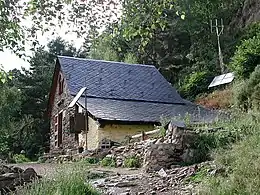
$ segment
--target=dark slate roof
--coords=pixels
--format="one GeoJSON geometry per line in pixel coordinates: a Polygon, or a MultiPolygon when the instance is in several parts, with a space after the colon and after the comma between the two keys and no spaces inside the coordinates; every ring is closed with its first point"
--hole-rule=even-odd
{"type": "MultiPolygon", "coordinates": [[[[168,118],[180,117],[182,118],[189,114],[192,122],[212,122],[216,117],[216,113],[210,110],[206,109],[202,107],[189,102],[185,104],[173,104],[159,103],[147,102],[133,101],[117,100],[97,98],[87,98],[87,109],[92,115],[98,119],[106,120],[110,120],[136,122],[160,122],[162,118],[168,118]]],[[[84,97],[81,97],[78,102],[82,107],[85,107],[85,101],[84,97]]]]}
{"type": "Polygon", "coordinates": [[[58,59],[61,69],[65,75],[71,94],[76,95],[82,87],[85,87],[85,77],[86,81],[87,93],[89,97],[94,97],[115,99],[128,100],[134,100],[155,102],[172,103],[178,104],[184,102],[175,89],[170,85],[154,66],[150,65],[137,65],[115,62],[76,58],[59,56],[58,59]]]}

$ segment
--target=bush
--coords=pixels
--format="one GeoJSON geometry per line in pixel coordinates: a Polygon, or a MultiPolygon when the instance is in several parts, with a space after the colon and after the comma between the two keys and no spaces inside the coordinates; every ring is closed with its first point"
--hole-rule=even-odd
{"type": "Polygon", "coordinates": [[[110,157],[106,157],[101,161],[101,165],[103,166],[116,167],[116,164],[115,159],[114,159],[110,157]]]}
{"type": "Polygon", "coordinates": [[[201,72],[194,72],[184,79],[184,84],[182,85],[180,90],[183,97],[191,99],[193,99],[199,94],[207,90],[208,85],[209,83],[208,72],[203,71],[201,72]]]}
{"type": "Polygon", "coordinates": [[[84,163],[91,164],[96,164],[100,161],[96,158],[87,157],[89,158],[85,158],[82,160],[84,163]]]}
{"type": "Polygon", "coordinates": [[[131,168],[139,168],[141,165],[140,160],[136,157],[128,157],[130,158],[126,158],[124,161],[124,167],[131,168]]]}
{"type": "Polygon", "coordinates": [[[248,78],[251,73],[252,73],[257,65],[260,64],[260,33],[257,34],[257,35],[253,37],[243,41],[242,43],[237,49],[234,55],[230,64],[229,63],[230,69],[234,71],[239,78],[243,78],[244,79],[248,78]]]}
{"type": "Polygon", "coordinates": [[[234,102],[236,106],[246,111],[250,109],[253,109],[260,110],[260,98],[259,100],[260,94],[260,65],[258,65],[255,69],[255,71],[251,74],[249,79],[236,84],[233,89],[234,93],[234,102]]]}
{"type": "Polygon", "coordinates": [[[15,154],[13,157],[13,161],[14,159],[15,163],[21,163],[30,162],[30,158],[29,160],[26,156],[25,158],[25,155],[21,154],[15,154]]]}
{"type": "Polygon", "coordinates": [[[219,151],[216,157],[216,162],[227,168],[226,169],[228,174],[226,177],[220,176],[215,178],[211,178],[203,182],[203,187],[200,194],[217,194],[221,195],[226,194],[232,195],[233,194],[260,194],[260,143],[260,135],[255,135],[248,138],[233,146],[232,150],[226,151],[219,151]]]}

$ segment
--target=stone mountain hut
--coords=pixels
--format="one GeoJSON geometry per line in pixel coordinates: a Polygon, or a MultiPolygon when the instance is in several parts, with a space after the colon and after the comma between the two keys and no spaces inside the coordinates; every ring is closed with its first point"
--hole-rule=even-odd
{"type": "Polygon", "coordinates": [[[126,136],[130,136],[145,131],[149,131],[154,129],[154,125],[160,124],[161,118],[184,117],[187,113],[191,115],[193,121],[211,120],[213,114],[208,110],[182,99],[175,89],[173,88],[154,66],[150,65],[130,64],[125,63],[85,59],[71,57],[59,56],[57,59],[49,98],[48,111],[50,119],[51,134],[50,137],[50,152],[60,152],[77,151],[78,146],[82,146],[86,149],[90,150],[107,147],[107,140],[114,142],[121,142],[125,140],[126,136]],[[83,87],[86,87],[86,100],[84,93],[75,100],[74,98],[83,87]],[[72,108],[68,107],[74,99],[72,108]],[[87,111],[87,117],[83,114],[87,111]]]}

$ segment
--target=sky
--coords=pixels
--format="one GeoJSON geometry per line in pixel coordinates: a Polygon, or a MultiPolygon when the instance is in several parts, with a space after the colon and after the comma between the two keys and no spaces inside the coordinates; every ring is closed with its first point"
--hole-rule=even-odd
{"type": "MultiPolygon", "coordinates": [[[[5,71],[8,71],[14,69],[14,68],[21,69],[21,67],[27,68],[28,70],[30,65],[29,65],[28,61],[24,60],[20,58],[14,53],[10,50],[7,49],[3,51],[5,52],[0,52],[0,65],[2,65],[5,71]]],[[[68,41],[73,44],[76,48],[80,48],[83,42],[83,39],[77,38],[76,34],[74,33],[69,33],[65,35],[64,30],[62,29],[58,29],[55,36],[50,36],[51,33],[46,33],[43,35],[42,36],[38,36],[38,40],[40,44],[46,46],[48,42],[55,38],[56,37],[60,36],[67,41],[68,41]]],[[[32,55],[32,51],[28,50],[26,51],[26,55],[32,55]]],[[[27,44],[27,48],[31,48],[28,46],[27,44]]]]}
{"type": "Polygon", "coordinates": [[[5,50],[4,52],[0,52],[0,64],[2,64],[5,71],[11,70],[15,68],[21,69],[21,67],[24,67],[28,69],[29,67],[29,63],[21,59],[10,51],[11,50],[5,50]]]}
{"type": "MultiPolygon", "coordinates": [[[[76,33],[72,33],[72,32],[66,34],[65,32],[69,30],[73,30],[74,28],[72,24],[72,26],[68,26],[68,24],[63,24],[62,28],[58,25],[55,25],[57,26],[51,28],[50,32],[46,32],[46,33],[42,35],[41,32],[37,33],[37,40],[39,41],[40,45],[46,46],[48,42],[54,39],[59,36],[63,38],[65,40],[69,42],[79,49],[81,47],[84,40],[83,38],[77,38],[77,37],[76,33]],[[52,32],[56,32],[53,36],[52,32]]],[[[5,71],[8,71],[14,69],[14,68],[21,69],[21,67],[29,68],[29,63],[15,55],[11,50],[6,50],[3,51],[5,52],[0,52],[0,66],[2,65],[5,71]]],[[[32,26],[32,19],[28,18],[27,19],[21,20],[21,25],[28,27],[32,26]]],[[[26,55],[32,55],[32,53],[29,49],[30,47],[29,45],[25,45],[25,50],[26,55]]],[[[120,15],[121,6],[117,5],[116,9],[116,13],[120,15]]],[[[52,22],[58,24],[59,20],[57,18],[52,22]]],[[[64,6],[65,11],[66,10],[71,8],[68,6],[64,6]]],[[[115,20],[117,18],[115,17],[111,19],[115,20]]],[[[101,15],[105,15],[102,11],[101,15]]],[[[109,9],[107,13],[110,13],[109,9]]],[[[116,8],[112,8],[110,9],[114,9],[116,8]]],[[[102,27],[100,30],[102,31],[102,27]]],[[[112,6],[112,3],[111,5],[108,6],[112,6]]]]}

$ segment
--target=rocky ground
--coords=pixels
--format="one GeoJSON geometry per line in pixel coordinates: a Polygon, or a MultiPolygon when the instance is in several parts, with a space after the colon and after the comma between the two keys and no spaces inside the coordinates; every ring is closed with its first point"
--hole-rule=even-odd
{"type": "Polygon", "coordinates": [[[118,147],[114,147],[107,151],[90,151],[85,154],[80,154],[75,156],[67,154],[58,156],[48,155],[43,156],[41,160],[48,163],[35,163],[15,165],[24,170],[31,168],[36,171],[36,173],[45,177],[53,178],[54,173],[58,172],[71,171],[76,165],[74,161],[87,162],[92,159],[104,159],[104,157],[114,161],[117,168],[103,168],[96,165],[88,165],[80,169],[86,169],[86,182],[89,182],[96,188],[106,195],[143,195],[158,194],[162,195],[195,194],[195,183],[188,182],[188,179],[194,176],[204,168],[207,168],[209,173],[216,173],[217,169],[210,163],[203,163],[190,166],[179,166],[185,164],[193,163],[196,158],[196,149],[193,148],[193,143],[197,135],[192,131],[183,129],[173,125],[169,125],[165,136],[157,139],[149,139],[118,147]],[[133,166],[126,166],[129,159],[137,161],[142,168],[138,169],[134,169],[122,168],[133,166]]]}
{"type": "Polygon", "coordinates": [[[166,170],[162,169],[160,171],[152,173],[146,173],[141,170],[136,174],[126,174],[120,175],[122,174],[111,175],[105,178],[95,180],[91,182],[93,186],[102,191],[103,194],[108,195],[149,195],[153,194],[164,195],[183,195],[194,194],[194,188],[195,184],[191,184],[185,181],[185,179],[195,174],[198,169],[198,166],[187,166],[189,167],[175,168],[170,170],[166,170]]]}
{"type": "MultiPolygon", "coordinates": [[[[187,179],[193,176],[201,170],[206,167],[208,170],[209,174],[216,174],[216,168],[210,162],[204,163],[190,166],[178,167],[173,168],[166,170],[167,169],[162,169],[159,171],[148,173],[141,169],[115,168],[105,167],[101,167],[97,165],[92,165],[85,168],[89,170],[88,176],[90,176],[89,181],[93,186],[99,190],[105,195],[152,195],[150,194],[159,195],[181,195],[196,194],[195,189],[197,183],[190,183],[187,179]],[[96,177],[97,175],[97,179],[92,179],[96,177]],[[92,178],[93,174],[95,176],[92,178]]],[[[56,171],[61,169],[66,170],[65,167],[69,164],[58,164],[44,163],[40,164],[34,163],[28,164],[22,164],[17,166],[24,169],[33,168],[38,174],[46,177],[50,177],[56,171]]]]}

